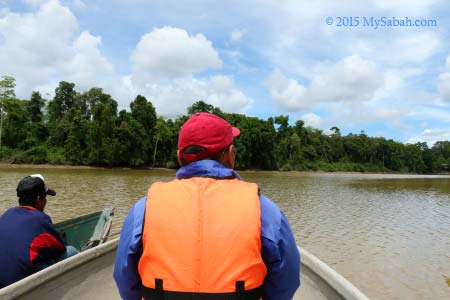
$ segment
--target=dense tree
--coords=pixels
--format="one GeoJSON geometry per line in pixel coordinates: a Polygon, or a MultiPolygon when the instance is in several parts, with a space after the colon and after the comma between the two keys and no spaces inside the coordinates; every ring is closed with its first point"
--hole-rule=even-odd
{"type": "MultiPolygon", "coordinates": [[[[435,157],[435,159],[432,165],[432,169],[438,171],[450,171],[450,141],[439,141],[434,144],[434,145],[432,149],[433,155],[431,156],[435,157]]],[[[428,155],[426,151],[424,151],[424,155],[428,155]]]]}
{"type": "Polygon", "coordinates": [[[27,136],[29,114],[27,108],[27,101],[11,98],[3,99],[3,105],[4,113],[2,125],[2,140],[5,146],[8,146],[12,148],[19,148],[23,149],[26,145],[22,142],[25,141],[27,136]]]}
{"type": "Polygon", "coordinates": [[[45,101],[41,96],[39,92],[33,91],[30,100],[29,105],[30,115],[30,119],[32,123],[37,123],[42,121],[43,113],[42,109],[43,109],[45,105],[45,101]]]}
{"type": "Polygon", "coordinates": [[[63,81],[59,83],[59,86],[55,90],[55,95],[52,101],[49,102],[48,109],[49,117],[50,121],[57,121],[63,119],[68,111],[74,106],[75,102],[76,92],[74,88],[76,84],[63,81]]]}
{"type": "Polygon", "coordinates": [[[161,166],[166,166],[171,160],[171,158],[176,147],[174,148],[173,138],[174,134],[173,129],[173,122],[170,120],[166,120],[164,117],[160,116],[157,120],[155,128],[154,143],[154,147],[152,161],[152,166],[157,165],[159,161],[161,166]],[[159,155],[157,160],[157,154],[159,155]]]}
{"type": "Polygon", "coordinates": [[[144,128],[147,133],[150,134],[156,123],[157,118],[155,109],[152,103],[142,96],[138,95],[130,104],[131,113],[134,119],[140,123],[144,128]]]}
{"type": "Polygon", "coordinates": [[[67,125],[66,125],[68,132],[67,138],[64,143],[64,153],[65,159],[73,164],[81,165],[85,164],[85,154],[87,146],[86,132],[88,132],[88,122],[82,116],[80,112],[77,108],[71,108],[67,114],[67,125]]]}
{"type": "Polygon", "coordinates": [[[101,93],[100,101],[93,106],[92,116],[92,120],[90,124],[88,132],[87,155],[87,160],[88,164],[105,165],[113,166],[115,163],[114,159],[115,155],[115,148],[117,145],[117,140],[114,139],[115,124],[115,120],[117,116],[117,103],[110,95],[101,93]]]}
{"type": "Polygon", "coordinates": [[[14,92],[15,84],[15,80],[13,77],[7,76],[2,76],[0,82],[0,149],[2,145],[3,123],[5,115],[7,112],[5,107],[6,103],[5,103],[8,99],[12,99],[15,98],[15,90],[14,92]]]}
{"type": "Polygon", "coordinates": [[[187,115],[181,115],[175,119],[168,119],[157,115],[153,104],[144,97],[139,95],[130,103],[130,112],[123,110],[118,113],[118,103],[100,88],[94,87],[82,93],[76,92],[74,83],[61,81],[55,91],[55,95],[48,105],[38,92],[33,92],[29,100],[16,99],[14,90],[15,84],[14,78],[4,76],[0,81],[0,107],[1,111],[0,134],[0,158],[19,163],[44,163],[113,166],[133,166],[176,167],[177,138],[180,127],[195,112],[209,112],[219,115],[241,130],[241,135],[234,141],[237,155],[236,167],[243,169],[255,168],[260,169],[350,171],[386,171],[424,173],[450,171],[450,141],[438,141],[430,149],[426,143],[405,144],[379,137],[369,137],[362,131],[358,134],[343,135],[338,127],[330,127],[332,134],[326,134],[320,130],[305,126],[304,120],[297,120],[293,125],[289,125],[289,117],[281,115],[264,120],[242,114],[233,114],[225,113],[219,108],[200,100],[187,107],[187,115]]]}
{"type": "Polygon", "coordinates": [[[132,117],[131,113],[122,110],[119,114],[114,134],[116,142],[116,147],[114,163],[116,165],[120,165],[141,166],[145,164],[145,160],[148,156],[147,150],[148,148],[148,142],[144,128],[141,124],[132,117]]]}
{"type": "Polygon", "coordinates": [[[0,82],[0,101],[7,99],[15,98],[15,90],[14,90],[16,83],[15,85],[15,80],[13,77],[7,76],[2,76],[0,82]]]}
{"type": "Polygon", "coordinates": [[[192,115],[198,112],[207,112],[212,113],[219,116],[224,117],[224,113],[222,112],[220,108],[216,107],[201,100],[199,100],[191,105],[191,106],[187,108],[187,111],[188,115],[192,115]]]}

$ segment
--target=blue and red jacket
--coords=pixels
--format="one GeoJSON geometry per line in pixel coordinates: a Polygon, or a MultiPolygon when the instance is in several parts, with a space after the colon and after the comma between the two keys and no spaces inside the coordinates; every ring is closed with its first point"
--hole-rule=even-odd
{"type": "MultiPolygon", "coordinates": [[[[259,198],[261,215],[261,240],[262,246],[261,253],[263,261],[267,269],[267,274],[263,282],[264,300],[291,300],[300,283],[300,255],[288,221],[278,206],[261,194],[259,198]]],[[[114,272],[114,278],[121,296],[125,300],[140,300],[142,296],[141,292],[143,284],[138,271],[138,265],[143,253],[142,231],[147,197],[143,197],[131,208],[124,222],[117,251],[114,272]]],[[[240,178],[236,172],[213,160],[201,160],[187,165],[179,169],[176,175],[178,179],[197,177],[228,178],[240,178]]]]}
{"type": "Polygon", "coordinates": [[[54,226],[48,215],[32,207],[26,206],[19,206],[7,210],[0,218],[0,288],[6,286],[22,279],[56,262],[56,259],[66,251],[66,247],[61,236],[54,226]]]}

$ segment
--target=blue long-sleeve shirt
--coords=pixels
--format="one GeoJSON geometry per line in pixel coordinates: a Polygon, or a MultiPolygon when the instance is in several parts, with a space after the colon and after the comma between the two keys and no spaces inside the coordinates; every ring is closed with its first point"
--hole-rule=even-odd
{"type": "Polygon", "coordinates": [[[56,262],[62,254],[66,252],[66,247],[60,234],[55,228],[49,216],[43,212],[28,206],[19,206],[7,210],[0,218],[0,288],[9,285],[45,268],[50,265],[56,262]]]}
{"type": "MultiPolygon", "coordinates": [[[[263,285],[264,295],[264,300],[291,300],[300,283],[300,255],[288,221],[280,208],[265,196],[260,195],[261,215],[261,227],[262,257],[268,271],[263,285]]],[[[141,291],[142,285],[138,270],[138,265],[142,252],[142,231],[147,197],[143,197],[131,208],[124,222],[120,237],[116,258],[114,272],[114,277],[121,296],[125,300],[136,300],[141,299],[141,291]]],[[[236,172],[213,160],[202,160],[187,165],[179,169],[176,175],[178,179],[193,177],[209,177],[222,178],[231,177],[240,178],[236,172]]]]}

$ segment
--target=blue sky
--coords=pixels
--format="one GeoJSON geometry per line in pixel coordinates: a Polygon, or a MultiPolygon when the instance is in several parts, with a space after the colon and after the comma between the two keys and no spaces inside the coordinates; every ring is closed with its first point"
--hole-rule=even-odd
{"type": "Polygon", "coordinates": [[[200,98],[228,112],[237,112],[264,118],[279,115],[289,115],[291,123],[301,118],[307,125],[327,131],[332,126],[338,126],[344,134],[364,131],[371,136],[382,136],[405,142],[450,140],[450,3],[444,0],[312,1],[270,1],[266,0],[230,1],[147,1],[141,0],[119,1],[77,0],[0,0],[0,75],[13,76],[17,80],[16,95],[27,100],[33,90],[39,90],[46,97],[52,97],[59,80],[75,82],[77,90],[84,91],[94,86],[102,88],[117,100],[120,108],[127,108],[137,94],[145,95],[157,107],[157,113],[170,118],[185,113],[187,107],[200,98]],[[387,26],[395,20],[406,22],[406,17],[413,22],[419,20],[418,26],[387,26]],[[367,24],[371,18],[382,22],[378,28],[367,24]]]}

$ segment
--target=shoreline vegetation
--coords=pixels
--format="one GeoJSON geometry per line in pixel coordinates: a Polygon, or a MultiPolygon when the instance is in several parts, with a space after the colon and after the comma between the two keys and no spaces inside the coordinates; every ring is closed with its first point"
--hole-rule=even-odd
{"type": "MultiPolygon", "coordinates": [[[[40,164],[16,164],[0,162],[0,169],[48,169],[83,170],[158,170],[175,171],[179,168],[149,167],[115,167],[93,166],[71,165],[62,165],[40,164]]],[[[276,170],[248,169],[240,169],[236,171],[253,172],[290,172],[310,174],[321,173],[348,174],[381,174],[404,175],[420,175],[417,173],[405,173],[388,171],[384,172],[376,172],[354,171],[336,171],[314,170],[309,170],[305,171],[299,170],[292,170],[288,171],[276,170]]],[[[425,174],[426,175],[450,175],[450,172],[439,172],[441,173],[425,174]]]]}
{"type": "Polygon", "coordinates": [[[178,133],[183,123],[194,113],[203,111],[213,113],[225,119],[241,130],[241,134],[234,142],[237,156],[236,170],[267,170],[290,171],[386,173],[403,174],[437,174],[450,172],[450,141],[438,141],[431,148],[425,143],[406,144],[382,137],[369,137],[365,132],[342,134],[339,128],[333,126],[326,132],[305,125],[303,120],[290,121],[286,114],[262,119],[241,114],[223,112],[220,108],[199,100],[187,108],[187,113],[172,119],[157,115],[152,102],[140,95],[130,102],[130,110],[118,110],[118,102],[100,88],[95,87],[83,92],[76,91],[74,83],[60,81],[52,99],[44,99],[39,92],[32,92],[30,99],[17,99],[15,95],[15,79],[8,76],[1,76],[0,83],[0,163],[19,165],[36,165],[93,168],[113,168],[155,169],[159,168],[176,169],[178,165],[176,155],[178,133]]]}

